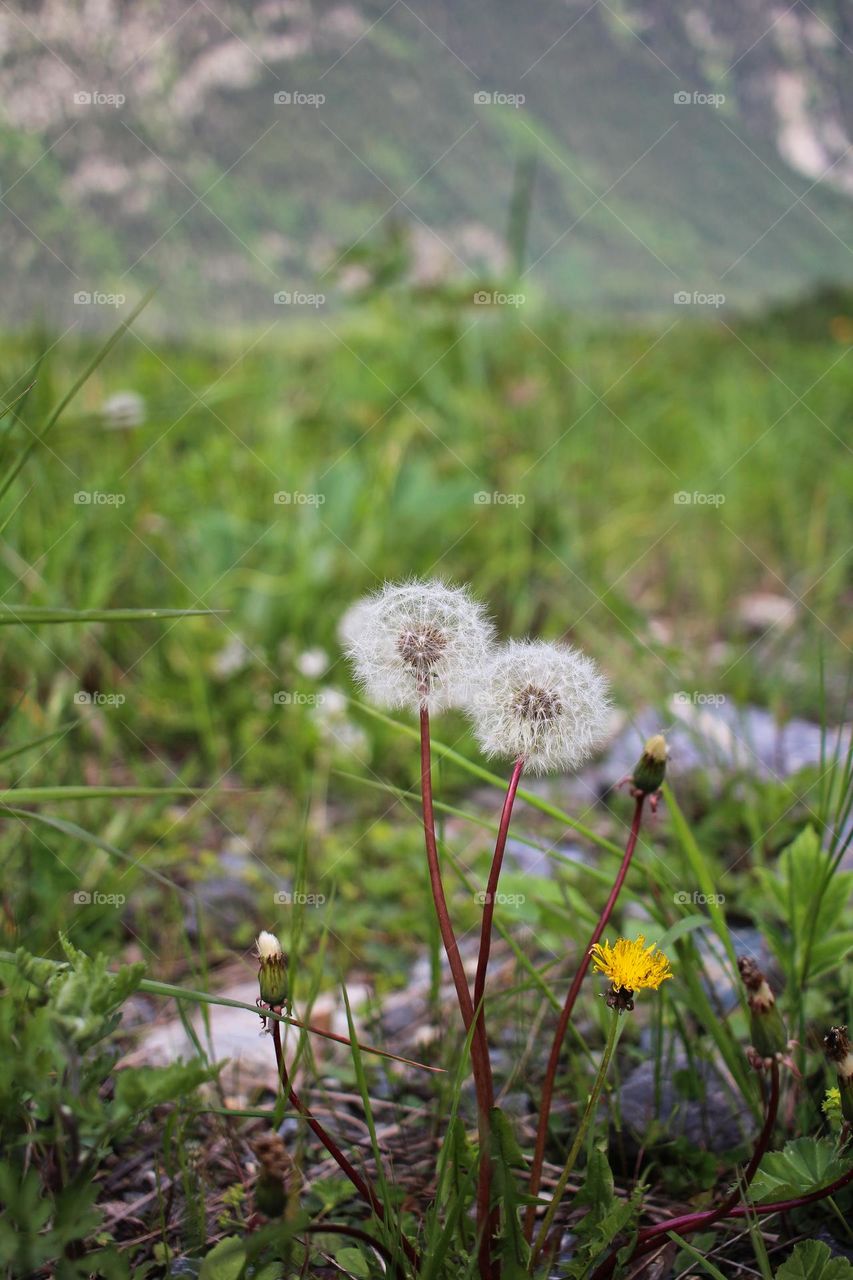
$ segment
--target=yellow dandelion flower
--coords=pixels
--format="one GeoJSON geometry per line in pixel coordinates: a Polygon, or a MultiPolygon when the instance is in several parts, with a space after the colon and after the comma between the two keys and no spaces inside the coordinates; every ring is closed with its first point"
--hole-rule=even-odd
{"type": "Polygon", "coordinates": [[[633,1008],[632,996],[636,991],[644,989],[657,989],[663,981],[672,977],[669,958],[653,944],[646,947],[644,935],[639,935],[634,942],[620,937],[612,948],[608,942],[596,944],[590,952],[595,971],[600,972],[610,979],[612,987],[607,1003],[612,1007],[628,1010],[633,1008]]]}

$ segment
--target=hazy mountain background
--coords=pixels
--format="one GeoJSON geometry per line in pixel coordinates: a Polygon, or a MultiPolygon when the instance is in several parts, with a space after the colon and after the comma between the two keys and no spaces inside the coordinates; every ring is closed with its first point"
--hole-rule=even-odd
{"type": "MultiPolygon", "coordinates": [[[[45,2],[0,7],[0,98],[2,102],[2,319],[8,326],[39,317],[54,326],[114,324],[113,295],[134,299],[150,283],[161,286],[152,317],[177,329],[268,325],[282,316],[275,292],[321,294],[327,301],[381,272],[431,285],[452,277],[464,295],[485,283],[553,297],[575,310],[661,313],[681,290],[700,297],[690,314],[710,315],[709,294],[742,309],[797,295],[819,284],[853,282],[851,199],[853,195],[853,7],[842,0],[805,3],[657,0],[543,0],[538,4],[396,0],[351,4],[269,0],[254,5],[212,0],[45,2]],[[73,300],[80,294],[106,295],[83,308],[73,300]]],[[[290,304],[311,315],[310,300],[290,304]]]]}

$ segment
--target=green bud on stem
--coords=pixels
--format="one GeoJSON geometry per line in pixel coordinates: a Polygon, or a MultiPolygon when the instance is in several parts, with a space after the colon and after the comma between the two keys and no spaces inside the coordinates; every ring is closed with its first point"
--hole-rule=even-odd
{"type": "Polygon", "coordinates": [[[288,986],[287,961],[278,938],[273,933],[263,932],[258,937],[256,945],[259,964],[259,977],[260,998],[263,1003],[274,1008],[282,1007],[287,999],[288,986]]]}
{"type": "Polygon", "coordinates": [[[651,795],[659,791],[664,781],[668,752],[666,740],[661,733],[649,738],[646,742],[641,756],[631,775],[631,781],[634,794],[651,795]]]}

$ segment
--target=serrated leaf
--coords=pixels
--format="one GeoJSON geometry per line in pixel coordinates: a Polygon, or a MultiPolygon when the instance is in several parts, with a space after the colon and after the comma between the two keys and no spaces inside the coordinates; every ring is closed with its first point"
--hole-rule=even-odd
{"type": "Polygon", "coordinates": [[[524,1168],[524,1158],[514,1133],[504,1113],[496,1106],[491,1112],[490,1132],[493,1161],[493,1202],[503,1206],[503,1229],[499,1242],[504,1280],[520,1280],[527,1275],[527,1265],[530,1250],[521,1226],[519,1211],[530,1199],[521,1193],[513,1171],[524,1168]]]}
{"type": "Polygon", "coordinates": [[[832,1256],[829,1247],[823,1242],[811,1240],[799,1243],[795,1248],[791,1256],[776,1270],[776,1280],[849,1280],[853,1275],[853,1265],[845,1258],[832,1256]]]}
{"type": "Polygon", "coordinates": [[[842,1175],[850,1165],[838,1157],[834,1144],[828,1140],[803,1137],[788,1142],[782,1151],[769,1153],[764,1157],[752,1184],[752,1194],[757,1201],[787,1199],[810,1193],[830,1183],[842,1175]]]}
{"type": "Polygon", "coordinates": [[[614,1195],[614,1181],[606,1155],[593,1146],[587,1167],[585,1179],[575,1200],[575,1204],[588,1204],[591,1208],[575,1227],[578,1239],[577,1255],[568,1268],[567,1276],[580,1278],[588,1276],[593,1264],[609,1249],[616,1237],[635,1223],[639,1213],[639,1188],[630,1199],[620,1199],[614,1195]]]}
{"type": "Polygon", "coordinates": [[[177,1062],[164,1067],[125,1068],[116,1073],[115,1104],[129,1115],[170,1102],[184,1099],[216,1074],[216,1069],[206,1067],[203,1063],[196,1061],[187,1063],[177,1062]]]}

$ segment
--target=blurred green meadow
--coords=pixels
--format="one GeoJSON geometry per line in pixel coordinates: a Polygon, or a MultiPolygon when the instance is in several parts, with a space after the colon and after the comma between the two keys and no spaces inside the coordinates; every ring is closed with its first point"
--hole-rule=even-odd
{"type": "MultiPolygon", "coordinates": [[[[202,798],[63,801],[41,811],[82,831],[33,821],[3,824],[4,940],[51,955],[60,927],[80,946],[123,945],[165,974],[248,948],[257,926],[288,928],[288,909],[273,898],[297,878],[335,904],[332,947],[343,968],[356,962],[390,983],[426,933],[420,834],[410,806],[392,801],[382,784],[408,789],[416,778],[414,744],[339,698],[353,692],[336,636],[341,614],[356,597],[386,580],[422,573],[468,583],[492,607],[502,632],[568,638],[598,658],[629,721],[650,704],[667,724],[669,699],[684,689],[834,724],[842,717],[850,648],[852,322],[849,297],[829,291],[784,313],[698,322],[679,306],[659,327],[589,327],[581,317],[543,308],[462,305],[450,292],[392,289],[348,309],[263,334],[196,345],[157,341],[138,323],[103,360],[4,494],[2,606],[103,610],[128,607],[208,610],[208,615],[158,621],[3,627],[4,749],[55,734],[5,764],[5,787],[182,785],[207,789],[202,798]],[[790,600],[790,611],[756,626],[743,602],[758,594],[790,600]],[[74,903],[78,892],[124,895],[124,904],[74,903]]],[[[94,341],[32,335],[6,339],[1,366],[6,404],[30,387],[2,424],[7,465],[39,436],[47,416],[97,349],[94,341]]],[[[785,786],[756,782],[756,820],[707,814],[713,857],[740,828],[759,833],[792,806],[785,786]]],[[[458,767],[445,765],[440,782],[448,801],[464,798],[472,783],[458,767]]],[[[451,719],[438,735],[475,761],[463,721],[451,719]]],[[[306,912],[304,929],[321,929],[318,912],[306,912]]],[[[591,804],[585,822],[609,823],[591,804]]]]}

